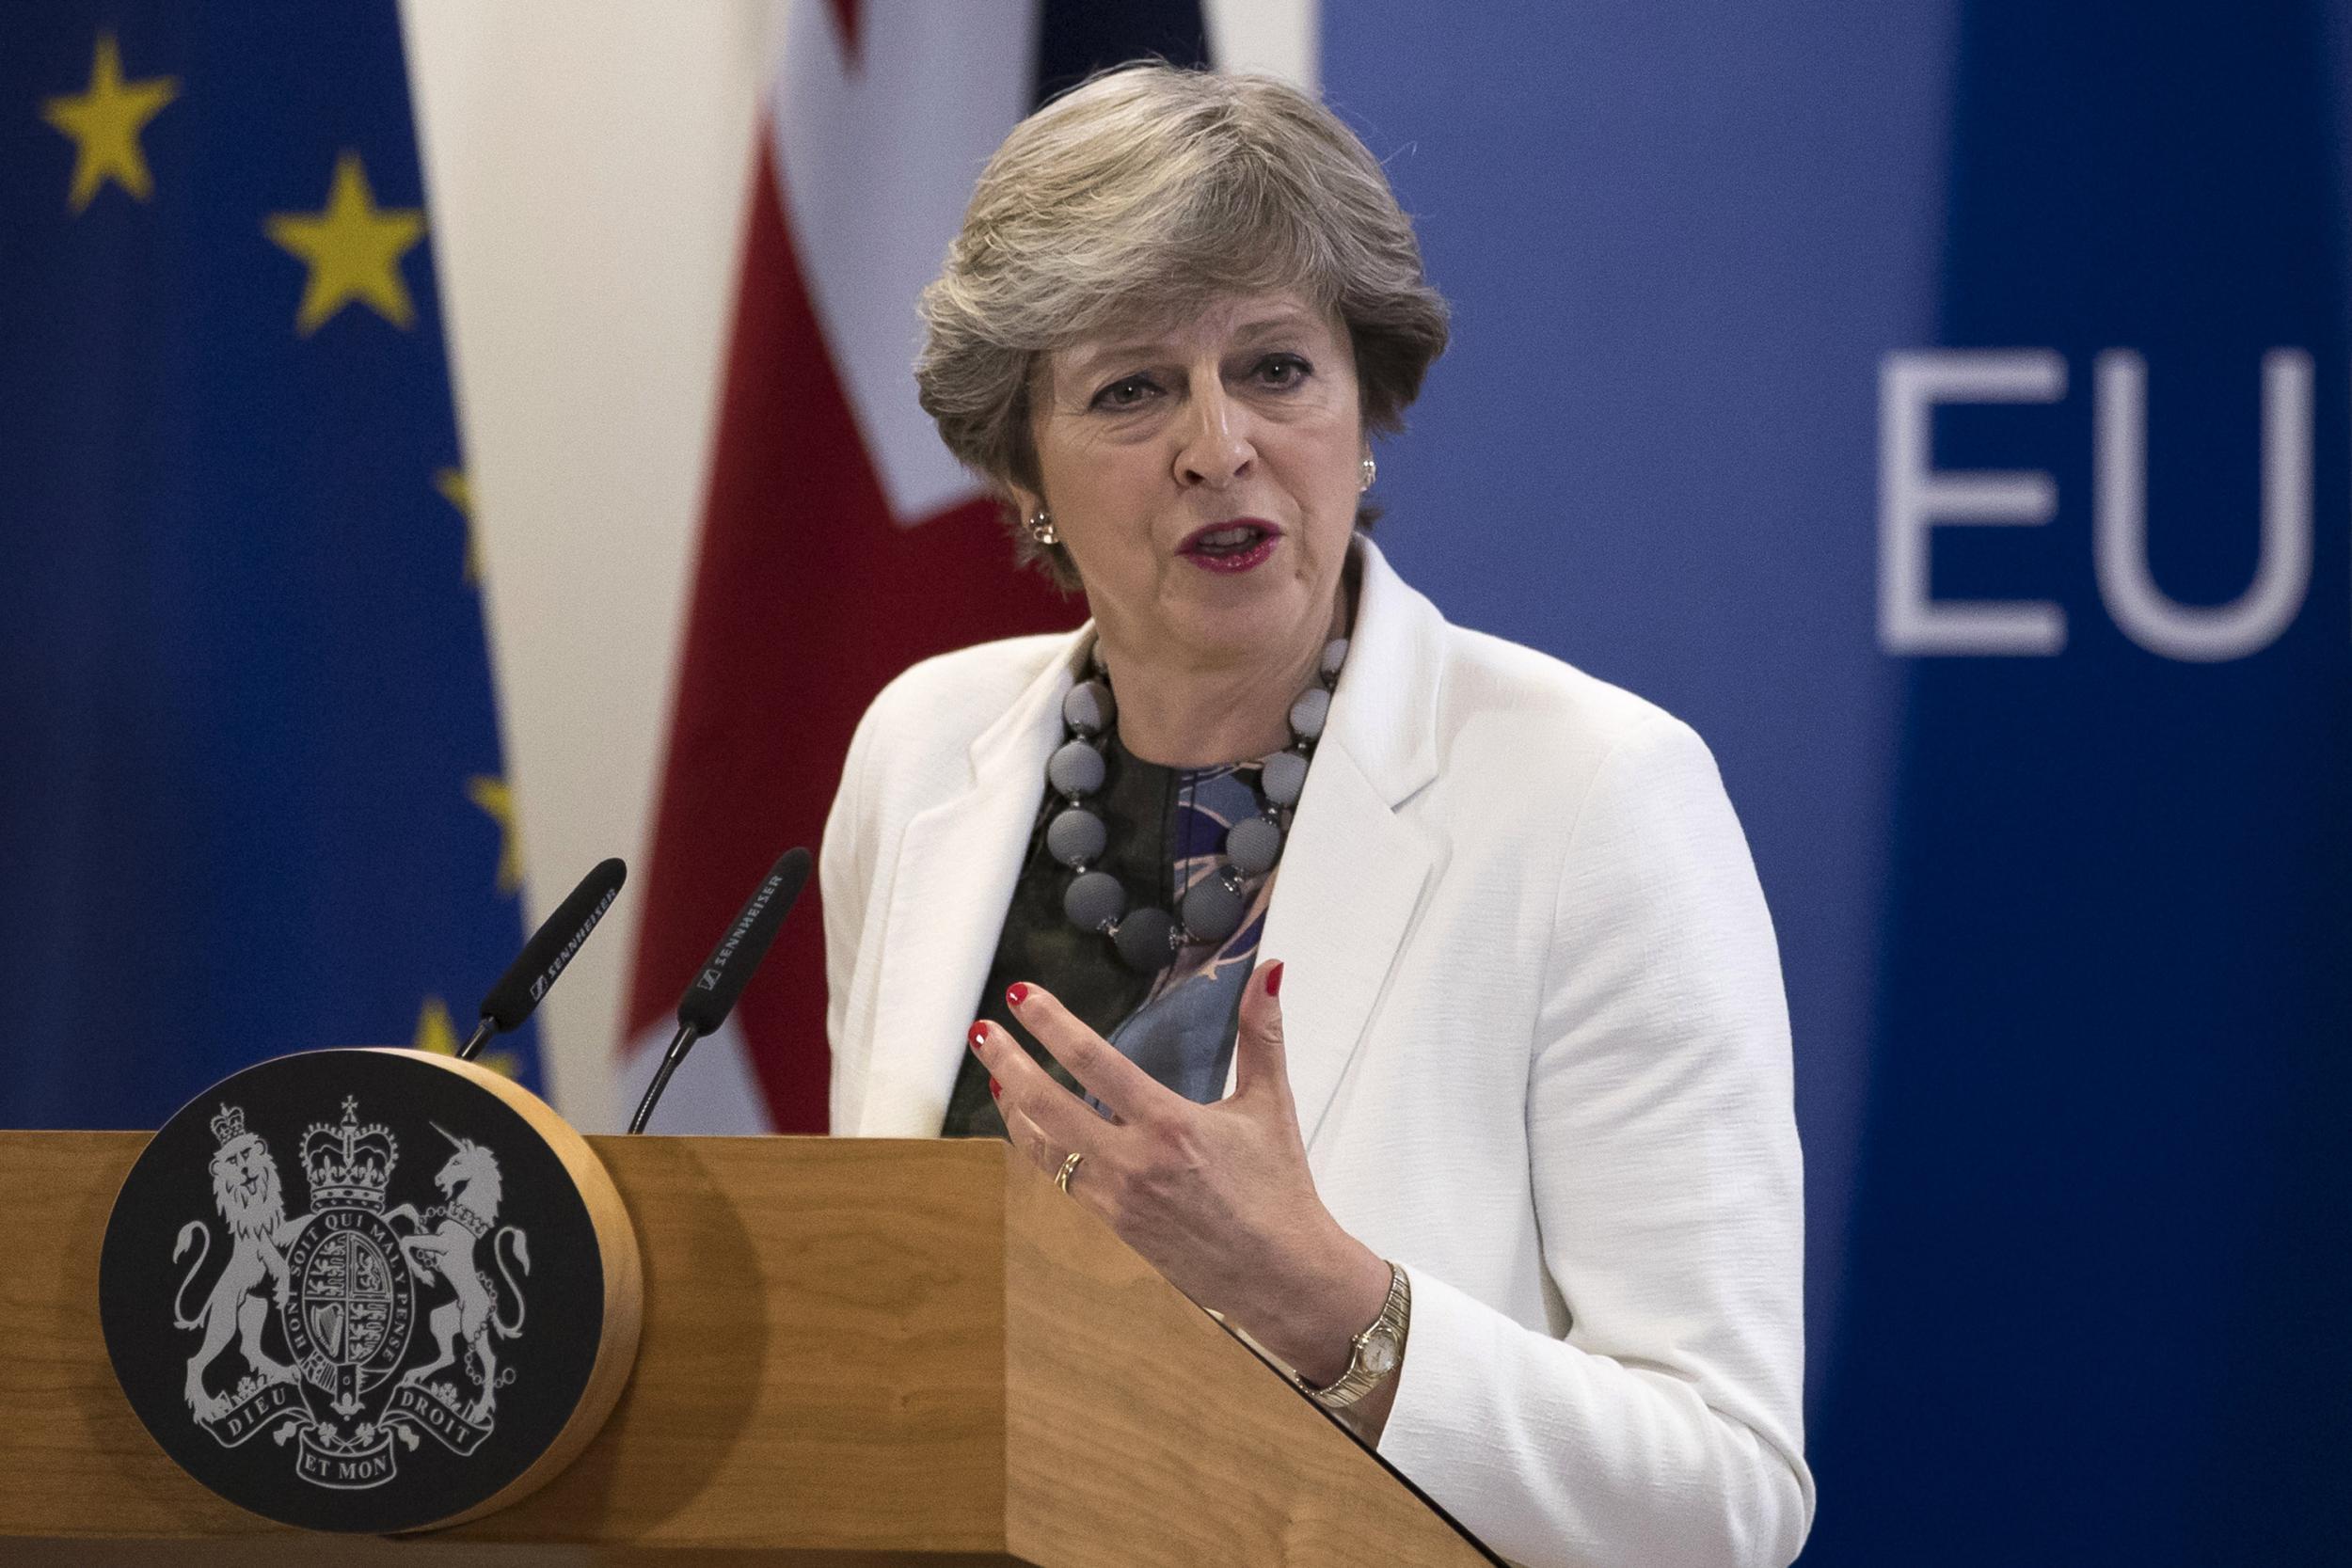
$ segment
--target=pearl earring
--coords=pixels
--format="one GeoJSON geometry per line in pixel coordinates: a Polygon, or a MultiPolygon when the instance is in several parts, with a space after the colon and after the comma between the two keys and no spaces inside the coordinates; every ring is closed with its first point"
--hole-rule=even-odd
{"type": "Polygon", "coordinates": [[[1359,466],[1360,478],[1359,491],[1368,491],[1375,482],[1376,475],[1376,465],[1373,456],[1367,455],[1361,459],[1359,466]]]}
{"type": "Polygon", "coordinates": [[[1059,542],[1057,533],[1048,512],[1041,506],[1025,520],[1025,529],[1032,543],[1041,547],[1052,546],[1059,542]]]}

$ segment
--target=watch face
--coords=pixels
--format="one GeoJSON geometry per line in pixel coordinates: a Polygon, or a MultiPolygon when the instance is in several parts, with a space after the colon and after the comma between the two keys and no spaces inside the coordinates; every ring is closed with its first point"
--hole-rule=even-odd
{"type": "Polygon", "coordinates": [[[1384,1332],[1373,1336],[1366,1340],[1362,1352],[1362,1366],[1375,1374],[1384,1375],[1394,1369],[1398,1359],[1397,1345],[1393,1336],[1384,1332]]]}

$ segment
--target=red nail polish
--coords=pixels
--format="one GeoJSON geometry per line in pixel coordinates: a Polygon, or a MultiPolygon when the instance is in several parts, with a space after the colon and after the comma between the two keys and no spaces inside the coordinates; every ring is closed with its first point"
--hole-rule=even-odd
{"type": "Polygon", "coordinates": [[[989,1090],[993,1099],[1001,1098],[1001,1084],[992,1076],[989,1083],[989,1090]]]}
{"type": "Polygon", "coordinates": [[[1009,1006],[1016,1007],[1023,1004],[1031,993],[1031,989],[1027,984],[1016,982],[1008,988],[1007,996],[1009,1006]]]}
{"type": "Polygon", "coordinates": [[[967,1041],[970,1046],[976,1048],[984,1043],[988,1025],[983,1022],[976,1022],[971,1027],[967,1036],[967,1041]]]}
{"type": "Polygon", "coordinates": [[[1277,998],[1283,975],[1284,964],[1280,961],[1276,961],[1268,971],[1265,987],[1266,994],[1271,998],[1277,998]]]}

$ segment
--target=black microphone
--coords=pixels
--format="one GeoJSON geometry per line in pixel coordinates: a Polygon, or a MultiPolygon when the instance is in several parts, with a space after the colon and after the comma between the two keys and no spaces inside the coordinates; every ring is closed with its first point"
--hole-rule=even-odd
{"type": "Polygon", "coordinates": [[[675,1011],[679,1028],[634,1115],[628,1132],[641,1133],[671,1076],[697,1037],[719,1029],[760,964],[809,875],[813,857],[805,847],[787,848],[755,891],[695,979],[690,984],[675,1011]]]}
{"type": "Polygon", "coordinates": [[[525,1021],[590,935],[616,897],[627,877],[626,866],[619,858],[609,858],[594,867],[538,928],[481,1004],[479,1027],[457,1055],[471,1061],[494,1034],[512,1031],[525,1021]]]}

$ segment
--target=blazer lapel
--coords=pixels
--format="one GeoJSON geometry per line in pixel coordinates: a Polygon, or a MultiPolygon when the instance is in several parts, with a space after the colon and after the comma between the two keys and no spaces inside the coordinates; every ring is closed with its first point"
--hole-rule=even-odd
{"type": "Polygon", "coordinates": [[[1398,948],[1406,935],[1435,859],[1428,844],[1394,809],[1434,777],[1436,749],[1432,724],[1445,624],[1428,601],[1398,579],[1368,540],[1355,544],[1363,569],[1350,653],[1285,847],[1260,950],[1262,959],[1284,959],[1285,1051],[1303,1136],[1311,1148],[1347,1066],[1361,1048],[1398,948]]]}
{"type": "Polygon", "coordinates": [[[1085,627],[970,749],[971,788],[914,816],[903,833],[889,894],[868,1075],[855,1132],[866,1136],[937,1136],[965,1050],[965,1036],[989,970],[1041,797],[1044,763],[1060,736],[1059,704],[1072,683],[1072,656],[1089,631],[1085,627]]]}
{"type": "Polygon", "coordinates": [[[1261,958],[1284,960],[1283,1018],[1289,1073],[1303,1136],[1311,1148],[1348,1064],[1359,1051],[1391,962],[1408,927],[1431,866],[1429,848],[1402,823],[1344,752],[1326,748],[1316,758],[1281,863],[1260,949],[1261,958]]]}

